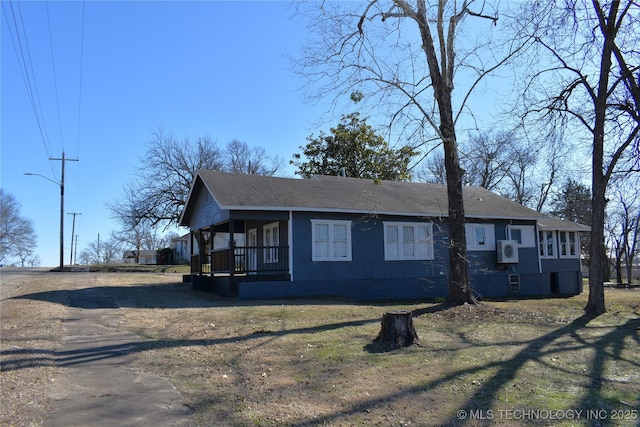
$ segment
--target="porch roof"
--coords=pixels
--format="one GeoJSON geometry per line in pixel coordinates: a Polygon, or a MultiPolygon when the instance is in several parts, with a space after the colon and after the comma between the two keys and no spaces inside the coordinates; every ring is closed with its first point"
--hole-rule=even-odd
{"type": "MultiPolygon", "coordinates": [[[[222,210],[289,211],[306,211],[434,217],[448,217],[447,187],[439,184],[361,179],[330,176],[317,176],[311,179],[299,179],[228,173],[217,171],[199,170],[191,190],[204,185],[222,210]]],[[[588,231],[589,227],[549,217],[480,187],[463,187],[465,213],[468,218],[489,219],[512,219],[533,220],[565,229],[588,231]]],[[[193,207],[191,193],[180,220],[184,226],[193,207]]]]}

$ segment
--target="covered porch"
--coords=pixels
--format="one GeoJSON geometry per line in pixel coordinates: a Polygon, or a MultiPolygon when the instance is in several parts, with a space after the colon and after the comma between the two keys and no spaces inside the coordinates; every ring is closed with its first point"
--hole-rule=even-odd
{"type": "Polygon", "coordinates": [[[282,218],[282,214],[272,214],[267,218],[251,218],[257,215],[253,212],[241,218],[232,218],[191,232],[191,242],[192,248],[190,280],[194,289],[211,291],[227,297],[238,297],[238,283],[249,281],[289,281],[291,277],[289,244],[288,217],[282,218]]]}

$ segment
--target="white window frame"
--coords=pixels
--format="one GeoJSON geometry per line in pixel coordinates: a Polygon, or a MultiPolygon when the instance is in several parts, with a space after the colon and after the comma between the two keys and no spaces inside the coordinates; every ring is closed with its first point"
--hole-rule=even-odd
{"type": "Polygon", "coordinates": [[[263,246],[265,247],[263,251],[263,263],[278,263],[278,251],[277,247],[279,246],[279,222],[273,222],[275,223],[270,223],[263,226],[263,246]]]}
{"type": "Polygon", "coordinates": [[[467,248],[468,251],[496,251],[495,232],[495,228],[494,224],[469,223],[465,225],[465,229],[467,248]],[[485,236],[485,242],[481,245],[476,243],[476,231],[484,228],[485,236]]]}
{"type": "Polygon", "coordinates": [[[509,240],[514,240],[518,241],[518,247],[525,248],[536,248],[535,226],[531,225],[507,225],[507,236],[509,240]],[[519,230],[521,239],[520,240],[516,239],[513,235],[513,230],[519,230]]]}
{"type": "Polygon", "coordinates": [[[384,243],[385,261],[412,260],[434,260],[433,228],[432,222],[389,222],[383,221],[384,233],[384,243]],[[412,232],[414,248],[413,254],[405,254],[405,243],[410,243],[404,241],[404,228],[412,228],[412,232]],[[419,228],[425,228],[427,232],[427,237],[422,241],[415,242],[415,236],[420,236],[415,230],[419,228]],[[398,230],[397,235],[398,240],[394,242],[388,241],[391,237],[390,227],[397,227],[398,230]],[[390,245],[393,244],[397,245],[395,251],[392,251],[390,245]]]}
{"type": "Polygon", "coordinates": [[[337,220],[311,219],[312,229],[312,261],[352,261],[351,221],[347,220],[337,220]],[[345,256],[339,256],[335,255],[335,246],[336,242],[335,237],[335,228],[338,226],[342,226],[346,227],[346,247],[345,256]],[[327,256],[320,255],[317,247],[318,237],[316,234],[316,225],[325,225],[328,227],[327,256]]]}
{"type": "Polygon", "coordinates": [[[558,231],[558,241],[559,245],[558,252],[559,257],[565,259],[573,259],[580,258],[580,238],[578,232],[574,231],[558,231]],[[572,242],[570,239],[570,235],[573,235],[574,240],[572,242]],[[571,247],[573,246],[574,253],[571,255],[571,247]],[[563,235],[565,240],[563,241],[563,235]]]}
{"type": "Polygon", "coordinates": [[[557,234],[555,230],[548,230],[542,229],[538,231],[539,255],[541,259],[553,259],[558,258],[558,248],[556,236],[557,234]],[[549,244],[551,244],[552,252],[554,253],[549,254],[549,244]]]}

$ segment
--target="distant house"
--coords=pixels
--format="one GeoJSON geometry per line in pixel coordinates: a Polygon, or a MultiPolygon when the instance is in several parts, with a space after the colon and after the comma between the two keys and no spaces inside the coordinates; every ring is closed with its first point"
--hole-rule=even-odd
{"type": "MultiPolygon", "coordinates": [[[[447,200],[446,187],[441,185],[321,176],[308,180],[247,175],[201,170],[195,178],[185,207],[180,218],[180,225],[191,227],[191,279],[194,287],[211,290],[226,296],[245,298],[273,298],[311,296],[335,296],[362,299],[391,299],[443,297],[447,295],[448,269],[447,200]]],[[[467,244],[472,287],[479,294],[485,296],[577,294],[582,291],[579,233],[589,231],[588,227],[547,216],[481,188],[468,187],[464,188],[467,244]]]]}
{"type": "Polygon", "coordinates": [[[185,235],[172,239],[171,242],[175,262],[178,264],[187,264],[190,262],[191,254],[191,246],[190,241],[191,237],[189,233],[185,234],[185,235]]]}
{"type": "Polygon", "coordinates": [[[136,263],[136,258],[138,258],[138,264],[157,264],[157,250],[139,250],[139,256],[137,256],[138,251],[134,250],[129,251],[125,251],[123,258],[124,263],[128,263],[132,264],[136,263]]]}

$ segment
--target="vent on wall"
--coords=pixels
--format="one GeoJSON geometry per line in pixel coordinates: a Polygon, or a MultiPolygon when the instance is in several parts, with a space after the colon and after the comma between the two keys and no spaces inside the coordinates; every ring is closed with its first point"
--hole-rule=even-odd
{"type": "Polygon", "coordinates": [[[508,276],[509,284],[509,289],[510,293],[515,293],[520,292],[520,276],[517,274],[512,274],[508,276]]]}
{"type": "Polygon", "coordinates": [[[513,240],[499,240],[497,243],[497,253],[498,263],[519,263],[518,254],[518,246],[517,241],[513,240]]]}

